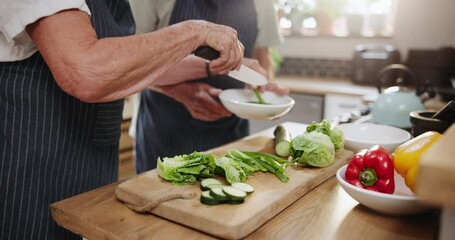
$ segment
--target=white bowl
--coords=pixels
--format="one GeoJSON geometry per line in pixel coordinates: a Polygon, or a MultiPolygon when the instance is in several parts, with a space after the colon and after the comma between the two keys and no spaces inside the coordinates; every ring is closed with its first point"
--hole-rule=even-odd
{"type": "Polygon", "coordinates": [[[407,141],[411,138],[411,134],[405,130],[395,127],[384,125],[369,123],[356,124],[354,123],[350,123],[346,124],[340,124],[339,127],[343,131],[345,142],[345,148],[358,152],[362,149],[367,149],[375,145],[379,145],[385,148],[389,153],[393,153],[398,146],[407,141]]]}
{"type": "Polygon", "coordinates": [[[262,96],[268,104],[264,104],[250,103],[250,101],[258,101],[252,89],[229,89],[223,91],[219,96],[222,103],[227,109],[236,115],[241,118],[255,120],[272,120],[281,117],[291,110],[295,102],[291,97],[278,95],[272,92],[266,91],[262,93],[262,96]]]}
{"type": "Polygon", "coordinates": [[[395,190],[393,194],[382,193],[364,189],[352,185],[345,180],[345,173],[347,166],[347,164],[338,170],[336,174],[337,179],[343,189],[353,198],[361,204],[375,211],[389,215],[409,215],[422,213],[432,208],[422,204],[412,191],[405,185],[404,180],[399,174],[395,172],[395,190]]]}

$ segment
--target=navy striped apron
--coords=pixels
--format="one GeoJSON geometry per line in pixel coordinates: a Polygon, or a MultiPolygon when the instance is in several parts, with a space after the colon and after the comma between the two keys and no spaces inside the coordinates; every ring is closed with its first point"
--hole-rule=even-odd
{"type": "MultiPolygon", "coordinates": [[[[56,84],[50,71],[39,52],[25,60],[0,64],[0,220],[0,239],[80,239],[79,236],[58,226],[51,217],[49,204],[116,181],[118,176],[118,142],[122,117],[123,100],[98,104],[84,103],[62,91],[56,84]]],[[[129,35],[134,34],[134,22],[127,2],[123,0],[91,0],[87,2],[92,14],[91,21],[99,38],[129,35]]]]}
{"type": "MultiPolygon", "coordinates": [[[[158,157],[168,157],[176,155],[206,150],[246,136],[249,132],[249,126],[248,121],[234,116],[211,122],[207,122],[194,119],[182,104],[162,94],[150,90],[146,90],[141,93],[141,101],[138,118],[136,137],[136,169],[138,173],[152,169],[156,167],[158,157]]],[[[252,0],[177,0],[171,16],[170,24],[176,23],[190,19],[202,19],[230,26],[237,30],[239,39],[245,47],[245,57],[251,57],[257,34],[257,23],[255,6],[252,0]]],[[[244,88],[243,84],[227,76],[215,76],[210,79],[200,79],[200,81],[221,89],[236,88],[244,88]]]]}

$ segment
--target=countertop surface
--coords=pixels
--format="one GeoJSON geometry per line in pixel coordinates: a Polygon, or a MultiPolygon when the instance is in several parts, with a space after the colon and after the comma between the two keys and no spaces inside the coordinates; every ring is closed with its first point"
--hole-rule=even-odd
{"type": "MultiPolygon", "coordinates": [[[[395,217],[380,214],[360,205],[345,192],[338,184],[336,178],[333,176],[300,198],[245,238],[248,239],[435,239],[438,228],[438,212],[434,211],[421,215],[402,217],[395,217]]],[[[89,239],[215,239],[214,237],[187,227],[150,214],[139,214],[129,209],[115,197],[115,190],[120,181],[58,202],[51,205],[52,215],[58,224],[89,239]]],[[[263,136],[273,138],[273,127],[234,142],[236,145],[254,137],[263,136]]],[[[300,124],[288,122],[284,124],[300,124]]]]}
{"type": "Polygon", "coordinates": [[[275,77],[275,81],[289,88],[290,88],[291,92],[309,94],[323,95],[328,94],[341,94],[346,95],[357,96],[361,97],[370,95],[374,96],[378,93],[377,89],[373,86],[367,86],[355,84],[349,79],[339,78],[321,78],[313,77],[291,76],[279,75],[275,77]]]}

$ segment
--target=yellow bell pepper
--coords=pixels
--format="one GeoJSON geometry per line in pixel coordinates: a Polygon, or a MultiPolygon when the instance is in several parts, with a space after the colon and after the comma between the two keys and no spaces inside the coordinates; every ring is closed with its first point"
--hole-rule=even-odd
{"type": "Polygon", "coordinates": [[[408,186],[414,193],[415,189],[415,183],[418,170],[418,167],[421,154],[427,149],[442,136],[440,133],[433,131],[428,131],[402,144],[396,149],[392,155],[394,165],[396,172],[400,174],[404,178],[406,186],[408,186]]]}

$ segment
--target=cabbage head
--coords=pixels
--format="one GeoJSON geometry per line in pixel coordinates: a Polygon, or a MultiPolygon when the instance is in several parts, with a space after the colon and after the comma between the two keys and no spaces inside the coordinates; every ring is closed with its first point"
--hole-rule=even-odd
{"type": "Polygon", "coordinates": [[[314,131],[323,133],[330,137],[330,139],[334,145],[335,147],[335,151],[337,152],[343,149],[344,147],[344,136],[342,130],[338,127],[336,127],[336,126],[332,128],[331,122],[325,119],[320,122],[320,123],[316,122],[312,122],[309,126],[307,126],[306,132],[314,132],[314,131]]]}
{"type": "Polygon", "coordinates": [[[335,158],[335,149],[334,145],[330,139],[328,135],[317,131],[307,132],[301,135],[295,137],[291,142],[291,151],[292,161],[298,165],[303,166],[326,167],[332,164],[335,158]]]}

